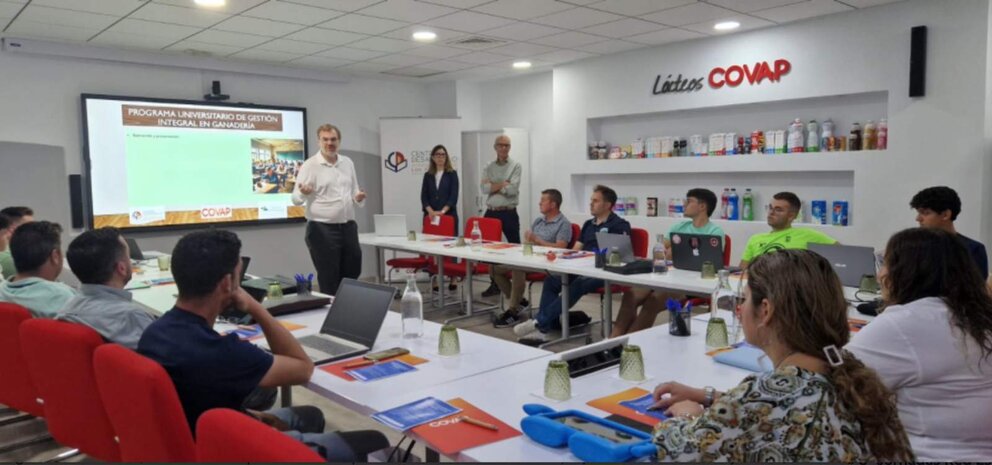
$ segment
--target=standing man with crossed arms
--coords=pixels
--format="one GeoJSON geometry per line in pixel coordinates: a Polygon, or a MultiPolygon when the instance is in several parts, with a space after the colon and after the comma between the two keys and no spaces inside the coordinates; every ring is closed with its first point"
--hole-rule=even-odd
{"type": "Polygon", "coordinates": [[[362,257],[355,218],[355,206],[363,207],[366,194],[359,186],[353,162],[348,157],[338,154],[341,141],[340,129],[325,123],[316,130],[321,150],[302,165],[292,195],[293,205],[306,205],[305,215],[307,219],[305,238],[317,275],[320,292],[335,295],[342,278],[358,278],[361,272],[362,257]]]}
{"type": "MultiPolygon", "coordinates": [[[[517,209],[522,169],[521,165],[509,158],[511,139],[505,134],[499,136],[495,139],[494,146],[497,158],[485,167],[481,184],[483,192],[487,194],[485,217],[499,219],[502,224],[502,230],[508,243],[520,244],[520,224],[517,209]]],[[[491,283],[490,287],[481,294],[485,297],[491,297],[499,294],[499,290],[495,283],[491,283]]],[[[471,235],[471,230],[465,232],[471,235]]]]}

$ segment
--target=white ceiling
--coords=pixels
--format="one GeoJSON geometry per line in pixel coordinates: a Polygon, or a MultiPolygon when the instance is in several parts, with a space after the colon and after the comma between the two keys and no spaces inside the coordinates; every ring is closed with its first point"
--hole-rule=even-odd
{"type": "Polygon", "coordinates": [[[525,59],[534,63],[531,72],[550,69],[554,65],[595,56],[720,34],[711,27],[718,21],[735,20],[742,24],[736,32],[899,1],[883,0],[227,0],[223,7],[212,9],[197,7],[192,0],[0,0],[0,35],[92,44],[104,47],[193,55],[340,72],[354,75],[404,76],[428,80],[478,79],[500,77],[516,73],[511,66],[514,60],[525,59]],[[411,41],[412,32],[425,29],[438,33],[437,41],[427,45],[411,41]],[[475,36],[496,41],[475,45],[453,43],[475,36]]]}

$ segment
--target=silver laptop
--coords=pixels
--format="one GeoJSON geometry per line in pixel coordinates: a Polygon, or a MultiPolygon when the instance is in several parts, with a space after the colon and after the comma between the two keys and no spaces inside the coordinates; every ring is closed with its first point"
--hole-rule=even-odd
{"type": "Polygon", "coordinates": [[[405,237],[408,231],[407,229],[406,216],[401,214],[377,214],[373,216],[374,224],[374,228],[376,236],[389,237],[405,237]]]}
{"type": "Polygon", "coordinates": [[[843,245],[809,244],[808,249],[822,256],[828,260],[844,286],[859,288],[861,279],[865,275],[876,275],[876,263],[873,247],[843,245]]]}
{"type": "MultiPolygon", "coordinates": [[[[362,354],[368,352],[373,346],[393,298],[395,291],[393,287],[364,282],[346,278],[341,283],[323,324],[319,334],[303,337],[298,339],[307,354],[315,364],[320,364],[362,354]]],[[[268,344],[264,342],[259,345],[268,349],[268,344]]]]}
{"type": "Polygon", "coordinates": [[[596,235],[597,242],[600,249],[606,249],[608,254],[612,251],[614,247],[617,247],[623,263],[630,263],[635,261],[632,247],[631,236],[624,234],[617,234],[601,232],[597,232],[596,235]]]}

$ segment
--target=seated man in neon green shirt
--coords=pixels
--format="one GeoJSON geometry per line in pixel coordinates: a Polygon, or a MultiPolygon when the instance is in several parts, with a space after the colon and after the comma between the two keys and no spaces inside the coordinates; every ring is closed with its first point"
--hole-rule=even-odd
{"type": "MultiPolygon", "coordinates": [[[[633,288],[623,294],[621,306],[617,314],[610,337],[614,337],[652,327],[659,311],[664,309],[668,298],[682,299],[686,296],[644,288],[633,288]],[[637,306],[641,306],[641,311],[637,312],[637,306]]],[[[710,217],[717,207],[717,197],[711,190],[700,188],[689,189],[686,195],[684,216],[690,219],[673,225],[663,239],[665,247],[666,259],[671,259],[671,247],[670,238],[673,233],[707,235],[724,237],[725,233],[720,227],[710,221],[710,217]]]]}
{"type": "Polygon", "coordinates": [[[801,205],[800,199],[792,192],[781,192],[774,195],[768,211],[767,221],[772,230],[771,232],[756,234],[749,239],[742,256],[740,267],[744,268],[758,256],[772,251],[786,249],[806,249],[808,244],[812,243],[821,244],[837,244],[836,240],[825,234],[816,230],[807,228],[793,228],[792,224],[800,213],[801,205]]]}

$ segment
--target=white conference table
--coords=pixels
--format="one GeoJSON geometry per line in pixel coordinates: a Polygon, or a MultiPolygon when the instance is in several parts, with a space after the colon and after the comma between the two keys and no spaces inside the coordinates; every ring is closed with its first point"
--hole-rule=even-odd
{"type": "MultiPolygon", "coordinates": [[[[676,381],[699,387],[710,385],[722,391],[737,385],[750,372],[713,361],[705,352],[705,325],[694,328],[690,337],[669,336],[667,325],[659,325],[646,330],[630,334],[628,342],[640,346],[645,360],[647,380],[637,383],[619,379],[617,366],[583,376],[572,380],[572,398],[563,402],[553,402],[537,396],[543,391],[544,375],[548,362],[568,353],[548,355],[522,363],[418,391],[405,391],[386,398],[377,399],[373,407],[380,410],[394,407],[429,396],[444,400],[460,397],[519,430],[521,420],[526,416],[521,407],[528,403],[542,403],[556,410],[578,409],[604,418],[610,414],[585,404],[589,401],[637,386],[651,392],[657,384],[668,381],[676,381]]],[[[580,461],[566,449],[555,449],[540,445],[524,435],[463,451],[449,458],[455,461],[501,462],[549,462],[580,461]]]]}
{"type": "MultiPolygon", "coordinates": [[[[521,245],[514,245],[510,248],[498,249],[481,248],[473,251],[470,246],[453,247],[454,241],[436,242],[441,236],[418,234],[416,241],[410,241],[406,237],[378,236],[373,233],[363,233],[358,236],[360,244],[374,247],[376,254],[376,274],[378,281],[382,281],[383,249],[435,256],[443,270],[443,257],[457,258],[473,262],[495,263],[529,271],[545,272],[562,278],[562,295],[567,295],[570,275],[577,275],[605,280],[605,290],[603,323],[607,334],[611,333],[612,321],[612,298],[609,285],[614,284],[642,287],[679,293],[709,295],[718,283],[715,279],[702,279],[699,272],[671,268],[665,275],[651,273],[623,275],[596,268],[593,256],[574,259],[559,258],[553,261],[546,260],[545,252],[552,249],[561,253],[565,250],[535,246],[533,255],[524,257],[521,245]]],[[[562,299],[562,339],[569,338],[568,307],[567,299],[562,299]]],[[[471,278],[470,274],[466,280],[469,287],[470,296],[466,304],[467,315],[472,316],[471,278]]],[[[739,278],[732,275],[731,286],[735,287],[739,278]]],[[[473,266],[467,266],[470,273],[473,266]]]]}

